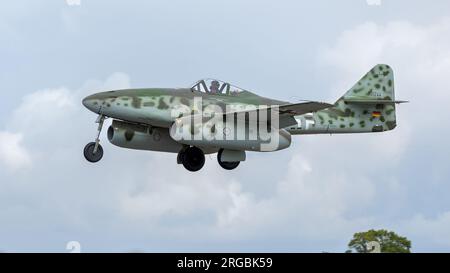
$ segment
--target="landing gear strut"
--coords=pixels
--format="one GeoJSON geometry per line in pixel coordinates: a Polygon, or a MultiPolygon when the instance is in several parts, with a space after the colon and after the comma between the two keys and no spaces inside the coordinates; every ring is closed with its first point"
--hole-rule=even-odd
{"type": "Polygon", "coordinates": [[[92,162],[90,163],[95,163],[101,160],[103,156],[103,149],[101,145],[100,144],[100,133],[101,133],[105,118],[105,116],[101,115],[100,114],[96,121],[99,125],[98,126],[98,132],[95,141],[87,144],[84,149],[84,155],[87,161],[92,162]]]}
{"type": "Polygon", "coordinates": [[[195,172],[201,170],[205,163],[205,157],[204,153],[200,148],[194,147],[189,147],[179,152],[181,153],[178,154],[178,159],[183,165],[186,169],[192,172],[195,172]]]}

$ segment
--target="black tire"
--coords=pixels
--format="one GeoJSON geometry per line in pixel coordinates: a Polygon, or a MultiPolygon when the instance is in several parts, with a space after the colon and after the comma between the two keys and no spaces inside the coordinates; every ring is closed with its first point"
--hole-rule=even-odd
{"type": "Polygon", "coordinates": [[[90,142],[92,143],[87,144],[84,149],[84,156],[86,160],[92,163],[94,163],[98,162],[102,159],[103,155],[103,149],[101,145],[99,143],[97,151],[95,154],[93,153],[95,146],[95,142],[90,142]]]}
{"type": "Polygon", "coordinates": [[[240,163],[240,161],[232,162],[224,162],[220,160],[222,154],[224,149],[220,149],[217,156],[218,162],[220,166],[224,169],[228,170],[232,170],[238,167],[240,163]]]}
{"type": "Polygon", "coordinates": [[[177,158],[177,164],[183,164],[184,158],[184,150],[182,150],[178,153],[177,158]]]}
{"type": "Polygon", "coordinates": [[[183,166],[189,171],[194,172],[198,171],[203,168],[203,167],[205,163],[205,156],[202,150],[196,147],[189,147],[181,154],[180,154],[183,166]]]}

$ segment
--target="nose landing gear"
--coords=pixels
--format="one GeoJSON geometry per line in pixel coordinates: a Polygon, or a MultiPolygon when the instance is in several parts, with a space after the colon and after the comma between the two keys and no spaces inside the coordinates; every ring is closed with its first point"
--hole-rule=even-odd
{"type": "Polygon", "coordinates": [[[98,127],[98,131],[97,136],[95,140],[95,142],[91,142],[86,145],[84,149],[84,156],[86,160],[92,163],[94,163],[98,162],[102,159],[103,155],[103,149],[101,145],[100,144],[100,133],[101,133],[105,118],[105,116],[101,115],[100,114],[95,122],[99,124],[98,127]]]}

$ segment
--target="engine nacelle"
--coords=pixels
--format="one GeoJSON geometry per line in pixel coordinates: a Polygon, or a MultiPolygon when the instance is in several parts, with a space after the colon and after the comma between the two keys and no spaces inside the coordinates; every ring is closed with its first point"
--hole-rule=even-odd
{"type": "Polygon", "coordinates": [[[116,120],[114,120],[108,131],[108,140],[114,145],[125,148],[141,150],[146,150],[177,153],[184,147],[170,137],[168,128],[151,127],[143,125],[134,124],[116,120]]]}

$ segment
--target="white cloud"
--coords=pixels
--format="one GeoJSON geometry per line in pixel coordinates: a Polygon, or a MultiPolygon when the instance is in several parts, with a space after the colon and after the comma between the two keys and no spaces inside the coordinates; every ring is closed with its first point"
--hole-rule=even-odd
{"type": "Polygon", "coordinates": [[[0,131],[0,162],[8,168],[13,170],[17,170],[28,166],[32,163],[30,155],[26,149],[22,144],[23,136],[17,133],[3,132],[0,131]]]}
{"type": "Polygon", "coordinates": [[[415,25],[406,21],[399,21],[381,25],[371,22],[365,23],[353,29],[344,32],[338,39],[336,44],[331,47],[324,47],[319,54],[320,64],[336,68],[338,84],[341,88],[333,91],[340,94],[345,88],[349,88],[362,74],[370,69],[376,63],[387,63],[393,66],[397,82],[397,95],[412,99],[415,103],[418,99],[427,98],[425,102],[443,97],[448,98],[450,92],[445,92],[445,85],[442,85],[450,70],[450,37],[446,34],[450,33],[450,18],[446,18],[428,26],[415,25]]]}
{"type": "MultiPolygon", "coordinates": [[[[144,181],[137,185],[131,184],[129,190],[121,193],[121,200],[120,205],[122,213],[125,217],[140,220],[150,219],[154,220],[167,214],[176,215],[185,217],[194,214],[198,211],[211,211],[215,212],[229,205],[233,205],[235,195],[239,193],[239,185],[234,181],[227,181],[227,179],[217,174],[217,167],[197,174],[187,173],[181,165],[177,165],[172,155],[154,154],[154,160],[147,164],[143,164],[143,168],[151,170],[152,175],[143,175],[144,181]],[[187,175],[190,177],[182,178],[187,175]]],[[[213,166],[208,166],[204,168],[210,168],[213,166]]]]}
{"type": "MultiPolygon", "coordinates": [[[[130,79],[125,73],[115,73],[104,81],[89,81],[77,90],[62,88],[41,90],[25,97],[14,113],[7,129],[19,133],[7,136],[19,147],[31,147],[28,157],[37,158],[29,175],[17,178],[27,184],[27,188],[10,186],[8,203],[1,205],[15,211],[32,211],[31,215],[22,217],[30,222],[39,215],[42,220],[35,223],[33,230],[46,230],[50,223],[65,231],[68,240],[77,239],[67,235],[87,230],[91,250],[96,250],[101,243],[98,238],[121,241],[130,248],[134,237],[145,243],[143,248],[157,251],[163,245],[170,245],[173,252],[178,249],[191,250],[196,240],[203,242],[203,250],[222,250],[225,244],[232,250],[283,250],[342,251],[353,233],[375,227],[393,227],[401,234],[405,232],[418,249],[425,240],[450,247],[450,241],[438,242],[438,236],[448,236],[448,216],[445,209],[436,205],[440,211],[434,218],[425,212],[418,212],[415,196],[431,184],[412,181],[434,162],[432,158],[421,158],[422,154],[415,149],[425,146],[443,159],[449,159],[445,152],[450,148],[445,139],[448,129],[440,127],[437,135],[435,126],[450,116],[445,112],[449,92],[444,92],[450,67],[450,20],[443,20],[428,26],[420,26],[405,22],[396,22],[385,25],[366,23],[347,31],[331,46],[324,46],[320,52],[319,69],[330,66],[337,80],[332,92],[337,98],[375,64],[381,62],[391,64],[396,72],[397,97],[413,100],[410,105],[403,105],[398,108],[399,126],[395,131],[381,134],[334,136],[307,136],[294,138],[295,145],[281,157],[274,154],[249,155],[248,160],[235,172],[226,172],[220,169],[214,159],[208,160],[204,170],[195,174],[186,172],[182,166],[176,165],[175,155],[125,150],[114,147],[102,138],[105,150],[104,160],[96,165],[86,163],[82,156],[82,147],[93,138],[96,128],[94,123],[95,115],[82,107],[81,99],[90,93],[130,87],[130,79]],[[276,174],[274,180],[261,175],[269,169],[276,174]],[[266,194],[257,194],[259,187],[272,189],[266,194]],[[22,198],[46,193],[47,198],[22,198]],[[406,175],[398,170],[410,169],[410,174],[406,175]],[[418,160],[422,169],[414,168],[418,160]]],[[[434,166],[435,176],[447,179],[449,174],[440,166],[434,166]]],[[[0,210],[0,217],[12,217],[7,212],[0,210]]]]}
{"type": "MultiPolygon", "coordinates": [[[[322,66],[335,68],[337,80],[332,92],[336,96],[355,82],[366,71],[378,63],[388,63],[394,68],[397,98],[411,100],[409,105],[401,105],[397,108],[398,126],[395,131],[380,137],[377,144],[375,138],[371,140],[369,157],[385,160],[397,159],[395,165],[398,170],[390,179],[389,188],[396,193],[389,198],[397,198],[396,206],[404,208],[403,213],[399,211],[398,217],[404,220],[386,222],[376,219],[378,225],[396,228],[407,233],[416,248],[427,247],[450,247],[450,241],[441,239],[448,236],[449,226],[447,207],[436,199],[431,198],[430,202],[417,209],[419,213],[408,213],[408,210],[417,207],[416,195],[430,191],[434,194],[448,188],[443,181],[448,180],[447,165],[440,162],[446,162],[450,159],[447,152],[450,148],[446,137],[450,132],[448,127],[444,125],[450,118],[447,104],[450,100],[450,90],[448,90],[448,76],[450,72],[450,18],[445,18],[428,25],[418,25],[405,21],[392,22],[384,25],[369,22],[344,32],[333,46],[323,47],[320,52],[319,62],[322,66]],[[405,176],[400,169],[408,169],[409,176],[405,176]],[[386,150],[395,151],[392,155],[386,154],[386,150]],[[433,189],[437,184],[440,189],[433,189]],[[439,217],[433,217],[437,212],[439,217]],[[410,166],[420,166],[415,168],[410,166]]],[[[380,203],[380,209],[386,206],[386,214],[390,214],[392,207],[380,203]]],[[[387,167],[381,164],[380,173],[387,167]]]]}
{"type": "Polygon", "coordinates": [[[14,111],[12,120],[11,127],[18,129],[24,133],[33,135],[41,130],[48,132],[48,129],[53,126],[57,129],[59,123],[63,119],[71,114],[77,106],[77,101],[71,91],[66,88],[58,88],[52,89],[41,90],[27,95],[23,98],[20,106],[14,111]]]}
{"type": "Polygon", "coordinates": [[[94,135],[96,129],[93,123],[95,118],[94,114],[90,120],[81,120],[79,117],[89,115],[89,111],[85,110],[81,103],[82,98],[94,90],[102,91],[117,88],[125,88],[129,87],[129,79],[127,75],[123,73],[114,73],[103,82],[99,81],[88,81],[79,90],[71,90],[65,87],[44,89],[29,94],[23,97],[21,104],[14,111],[11,117],[5,127],[7,131],[1,132],[0,139],[1,154],[0,157],[2,162],[6,165],[12,168],[17,169],[31,164],[31,158],[41,160],[40,164],[45,163],[49,157],[56,156],[63,150],[67,153],[68,146],[73,145],[73,138],[78,138],[80,133],[85,133],[90,136],[94,135]],[[84,122],[91,127],[91,131],[83,131],[84,122]],[[24,145],[30,148],[25,150],[24,145]]]}

